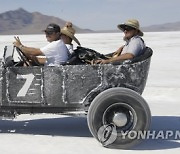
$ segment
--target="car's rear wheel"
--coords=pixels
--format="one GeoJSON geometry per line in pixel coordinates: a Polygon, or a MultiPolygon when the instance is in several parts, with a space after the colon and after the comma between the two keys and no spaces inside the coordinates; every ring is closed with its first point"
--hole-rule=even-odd
{"type": "Polygon", "coordinates": [[[149,107],[145,100],[137,93],[129,89],[125,88],[111,88],[101,93],[94,99],[89,108],[88,113],[88,125],[91,132],[94,137],[106,147],[127,149],[139,143],[141,140],[138,135],[138,133],[145,133],[149,129],[151,121],[151,115],[149,107]]]}

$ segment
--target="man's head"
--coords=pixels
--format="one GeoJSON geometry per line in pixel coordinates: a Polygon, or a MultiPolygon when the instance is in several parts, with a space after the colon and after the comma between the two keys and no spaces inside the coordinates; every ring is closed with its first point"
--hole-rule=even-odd
{"type": "Polygon", "coordinates": [[[52,23],[48,25],[44,31],[46,35],[47,41],[50,42],[55,41],[60,39],[60,33],[61,29],[60,31],[60,26],[56,24],[52,23]]]}
{"type": "Polygon", "coordinates": [[[73,39],[79,46],[80,44],[80,43],[76,37],[75,36],[75,32],[76,32],[74,28],[73,27],[73,26],[71,22],[67,22],[63,28],[61,30],[61,37],[65,44],[71,44],[73,39]]]}
{"type": "Polygon", "coordinates": [[[134,36],[139,35],[139,36],[143,36],[143,32],[140,30],[140,26],[138,20],[134,19],[130,19],[128,20],[124,23],[123,24],[119,24],[117,27],[124,32],[125,36],[124,35],[124,39],[127,39],[128,40],[134,36]]]}

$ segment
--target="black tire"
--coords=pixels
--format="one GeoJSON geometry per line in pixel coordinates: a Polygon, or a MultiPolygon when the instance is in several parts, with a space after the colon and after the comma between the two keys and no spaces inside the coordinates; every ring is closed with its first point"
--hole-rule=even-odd
{"type": "Polygon", "coordinates": [[[113,148],[128,149],[139,143],[141,140],[137,134],[131,134],[133,132],[137,132],[141,131],[143,133],[149,129],[151,121],[151,113],[148,105],[144,99],[140,95],[134,91],[126,88],[111,88],[101,93],[94,99],[89,108],[88,113],[88,126],[93,136],[106,147],[113,148]],[[137,135],[136,138],[133,137],[137,135]]]}

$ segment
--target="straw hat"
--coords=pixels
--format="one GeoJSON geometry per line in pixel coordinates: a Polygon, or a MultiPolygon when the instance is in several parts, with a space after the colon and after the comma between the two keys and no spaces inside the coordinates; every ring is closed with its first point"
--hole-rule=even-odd
{"type": "Polygon", "coordinates": [[[67,22],[63,28],[61,29],[61,33],[69,37],[73,40],[79,45],[80,45],[80,43],[76,37],[74,36],[75,34],[75,30],[72,26],[72,23],[71,22],[67,22]]]}
{"type": "Polygon", "coordinates": [[[138,20],[134,19],[130,19],[125,22],[125,23],[117,25],[117,26],[120,30],[124,31],[125,26],[129,26],[138,30],[139,30],[139,31],[138,35],[141,36],[143,36],[143,32],[140,30],[140,26],[138,20]]]}

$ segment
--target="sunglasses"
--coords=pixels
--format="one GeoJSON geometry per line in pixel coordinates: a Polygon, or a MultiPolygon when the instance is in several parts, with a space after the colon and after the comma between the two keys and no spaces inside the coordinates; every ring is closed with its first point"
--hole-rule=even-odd
{"type": "Polygon", "coordinates": [[[44,32],[48,35],[51,35],[56,32],[53,31],[46,31],[44,32]]]}
{"type": "Polygon", "coordinates": [[[136,29],[134,28],[129,26],[125,26],[123,29],[123,31],[131,31],[136,29]]]}

